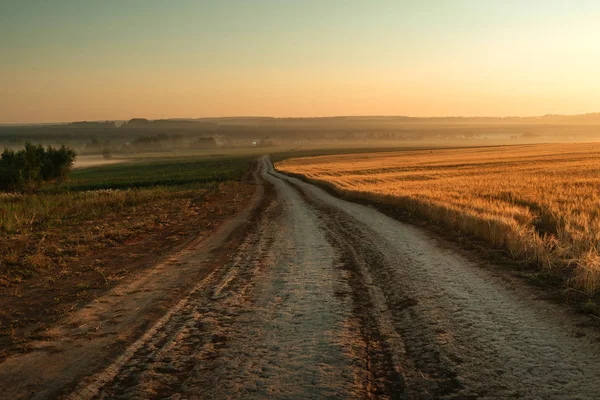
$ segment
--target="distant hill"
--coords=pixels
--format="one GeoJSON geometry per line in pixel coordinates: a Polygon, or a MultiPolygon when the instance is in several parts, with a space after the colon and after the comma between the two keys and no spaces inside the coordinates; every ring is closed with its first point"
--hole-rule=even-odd
{"type": "Polygon", "coordinates": [[[388,124],[393,123],[416,124],[439,123],[466,124],[492,124],[521,123],[530,124],[549,123],[572,124],[587,123],[600,124],[600,112],[575,115],[567,115],[551,114],[540,116],[518,117],[514,116],[500,117],[473,117],[451,116],[428,117],[390,116],[342,116],[320,117],[276,117],[254,116],[216,117],[190,118],[181,118],[150,120],[143,118],[133,118],[128,121],[83,121],[63,123],[17,124],[0,124],[0,128],[5,127],[24,127],[35,128],[53,126],[60,126],[68,130],[79,129],[86,129],[105,128],[109,125],[135,127],[146,126],[191,126],[195,124],[252,126],[263,125],[305,125],[309,124],[370,123],[377,123],[388,124]]]}
{"type": "Polygon", "coordinates": [[[559,140],[563,138],[578,139],[600,137],[600,112],[580,115],[549,115],[529,117],[457,117],[453,116],[424,118],[401,116],[344,116],[305,118],[283,118],[248,116],[186,119],[169,119],[149,120],[145,118],[134,118],[128,121],[84,121],[61,124],[49,124],[0,126],[0,139],[5,145],[25,141],[64,143],[85,142],[95,139],[109,140],[115,143],[126,143],[140,137],[152,137],[160,135],[174,135],[181,138],[206,138],[221,137],[225,141],[231,140],[235,142],[262,139],[291,140],[315,140],[330,139],[349,140],[380,139],[417,140],[435,138],[440,140],[477,137],[534,138],[542,137],[559,140]]]}

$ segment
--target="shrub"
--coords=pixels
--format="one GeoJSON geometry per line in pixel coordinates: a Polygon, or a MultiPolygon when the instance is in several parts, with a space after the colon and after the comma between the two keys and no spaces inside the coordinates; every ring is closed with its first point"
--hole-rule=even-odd
{"type": "Polygon", "coordinates": [[[31,191],[36,189],[44,182],[58,182],[64,180],[69,173],[76,158],[76,154],[74,150],[64,146],[57,148],[50,146],[46,148],[40,145],[34,145],[30,143],[26,143],[24,149],[16,152],[12,150],[5,149],[0,158],[0,190],[16,190],[31,191]]]}

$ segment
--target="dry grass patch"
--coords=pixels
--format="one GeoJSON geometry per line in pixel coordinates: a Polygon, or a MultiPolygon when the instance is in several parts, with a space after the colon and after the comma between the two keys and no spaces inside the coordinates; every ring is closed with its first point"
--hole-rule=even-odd
{"type": "Polygon", "coordinates": [[[180,218],[182,214],[190,214],[194,210],[188,205],[200,193],[195,190],[174,191],[162,188],[119,190],[107,190],[36,195],[24,195],[21,199],[0,200],[0,246],[3,250],[0,254],[0,287],[17,283],[50,269],[63,266],[98,249],[123,244],[128,240],[147,233],[159,230],[180,218]]]}

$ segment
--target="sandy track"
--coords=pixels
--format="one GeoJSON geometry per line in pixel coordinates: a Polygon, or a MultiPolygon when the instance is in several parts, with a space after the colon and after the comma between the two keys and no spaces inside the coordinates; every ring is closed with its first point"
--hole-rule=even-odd
{"type": "MultiPolygon", "coordinates": [[[[100,350],[117,339],[114,335],[93,336],[89,328],[78,328],[87,340],[75,335],[73,329],[57,332],[63,338],[57,343],[40,344],[40,350],[0,364],[0,383],[13,398],[132,399],[163,398],[395,398],[418,399],[453,398],[503,398],[594,399],[600,392],[600,337],[595,329],[586,327],[586,317],[574,316],[559,307],[538,299],[533,291],[501,273],[477,265],[417,229],[390,218],[369,207],[340,200],[311,185],[275,172],[267,158],[259,162],[266,194],[245,220],[252,222],[243,230],[243,239],[224,248],[223,239],[214,239],[212,247],[200,244],[179,257],[187,274],[161,277],[166,271],[159,269],[131,285],[154,288],[153,292],[164,293],[171,279],[183,279],[179,285],[189,287],[136,337],[109,356],[100,350]],[[223,255],[211,268],[199,268],[214,252],[223,255]]],[[[106,301],[128,302],[132,295],[124,287],[106,301]]],[[[133,321],[144,317],[132,309],[126,318],[133,321]]],[[[110,302],[112,312],[121,312],[110,302]]],[[[105,308],[95,319],[109,312],[105,308]]],[[[146,310],[152,309],[149,298],[146,310]]]]}

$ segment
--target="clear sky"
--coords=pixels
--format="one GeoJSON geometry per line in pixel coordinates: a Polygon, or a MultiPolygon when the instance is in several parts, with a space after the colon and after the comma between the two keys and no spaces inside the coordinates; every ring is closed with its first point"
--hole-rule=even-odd
{"type": "Polygon", "coordinates": [[[600,1],[476,0],[453,1],[319,0],[0,0],[0,123],[120,119],[251,115],[270,116],[398,115],[422,116],[473,115],[499,116],[556,113],[570,114],[600,111],[600,1]]]}

